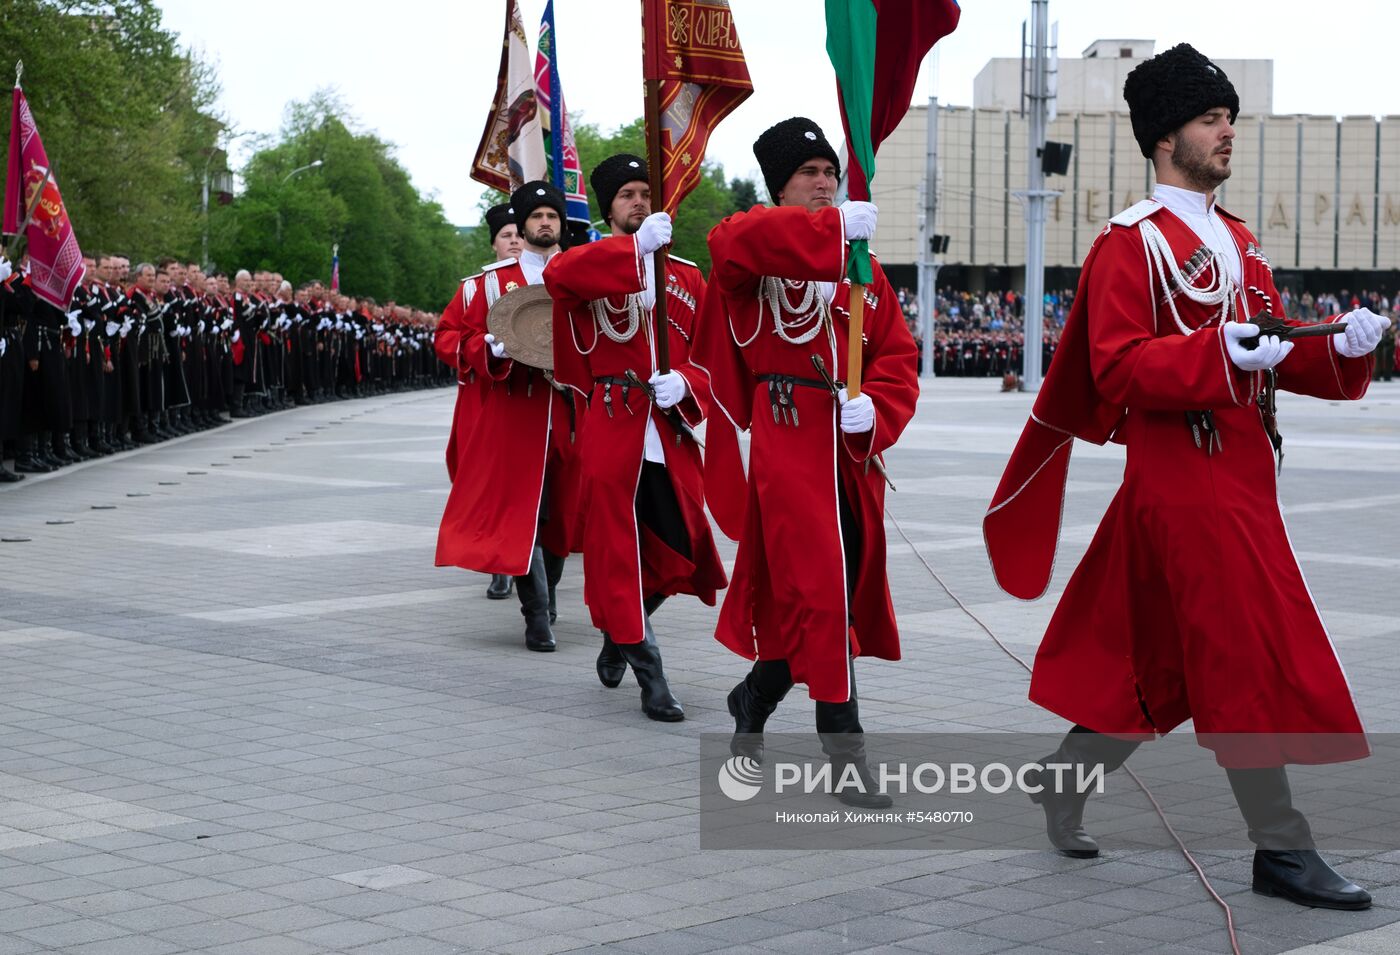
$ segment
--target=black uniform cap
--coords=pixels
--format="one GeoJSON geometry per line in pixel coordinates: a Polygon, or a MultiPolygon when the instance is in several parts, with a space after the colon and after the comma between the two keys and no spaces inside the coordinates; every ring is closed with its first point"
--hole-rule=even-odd
{"type": "Polygon", "coordinates": [[[590,177],[590,184],[597,199],[604,221],[610,222],[611,205],[616,195],[625,184],[635,181],[649,183],[648,167],[641,157],[624,153],[609,157],[598,164],[594,169],[590,177]]]}
{"type": "Polygon", "coordinates": [[[485,218],[489,231],[490,242],[494,243],[499,233],[505,226],[515,224],[514,210],[507,204],[498,204],[487,210],[485,218]]]}
{"type": "Polygon", "coordinates": [[[1159,140],[1212,108],[1228,108],[1230,121],[1234,122],[1239,112],[1239,96],[1224,71],[1188,44],[1182,43],[1142,62],[1131,71],[1126,79],[1123,94],[1129,107],[1133,133],[1144,156],[1150,159],[1159,140]]]}
{"type": "Polygon", "coordinates": [[[769,128],[754,143],[753,150],[762,171],[770,199],[774,205],[778,205],[778,196],[794,173],[804,164],[815,158],[827,159],[835,166],[838,179],[840,175],[840,159],[818,125],[806,117],[792,117],[769,128]]]}
{"type": "Polygon", "coordinates": [[[541,206],[550,206],[557,211],[562,222],[566,214],[566,202],[563,193],[551,183],[541,180],[524,183],[511,195],[510,208],[514,210],[514,221],[523,234],[525,222],[533,211],[541,206]]]}

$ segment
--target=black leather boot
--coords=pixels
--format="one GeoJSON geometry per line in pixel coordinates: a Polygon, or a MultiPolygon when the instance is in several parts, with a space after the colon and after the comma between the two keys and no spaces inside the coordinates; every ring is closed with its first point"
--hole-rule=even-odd
{"type": "Polygon", "coordinates": [[[15,483],[24,480],[24,475],[7,469],[3,463],[3,459],[0,459],[0,484],[11,483],[15,483]]]}
{"type": "Polygon", "coordinates": [[[527,574],[514,578],[525,622],[525,641],[527,649],[539,652],[553,652],[556,647],[555,638],[550,628],[548,610],[548,590],[543,555],[543,548],[537,545],[534,549],[527,574]]]}
{"type": "Polygon", "coordinates": [[[70,447],[80,460],[90,460],[98,456],[96,451],[92,449],[87,445],[85,429],[76,429],[70,434],[69,443],[70,447]]]}
{"type": "Polygon", "coordinates": [[[634,644],[615,644],[627,663],[631,666],[641,689],[642,710],[650,719],[667,722],[675,722],[684,720],[684,712],[679,702],[671,692],[664,673],[660,651],[649,618],[644,620],[644,641],[634,644]]]}
{"type": "Polygon", "coordinates": [[[746,756],[761,764],[763,757],[763,733],[766,721],[794,684],[787,660],[758,660],[742,682],[735,686],[728,696],[728,709],[735,722],[735,732],[730,744],[731,753],[736,756],[746,756]]]}
{"type": "Polygon", "coordinates": [[[21,440],[17,454],[14,470],[20,474],[50,473],[57,468],[46,462],[36,451],[37,441],[32,437],[21,440]]]}
{"type": "Polygon", "coordinates": [[[816,723],[823,750],[831,760],[833,785],[838,784],[853,771],[861,786],[844,785],[836,794],[839,801],[853,807],[868,809],[883,809],[893,805],[892,797],[880,791],[879,783],[869,769],[865,752],[863,729],[859,721],[857,697],[852,660],[850,667],[850,698],[844,703],[816,702],[816,723]]]}
{"type": "Polygon", "coordinates": [[[1047,835],[1053,847],[1063,855],[1072,858],[1094,858],[1100,851],[1095,840],[1083,829],[1082,814],[1090,793],[1075,792],[1079,765],[1103,764],[1105,774],[1118,768],[1140,744],[1136,741],[1124,740],[1093,732],[1076,725],[1066,736],[1058,750],[1041,761],[1043,765],[1067,763],[1071,768],[1058,772],[1034,770],[1026,773],[1026,780],[1031,786],[1042,785],[1042,792],[1030,793],[1031,800],[1043,808],[1046,818],[1047,835]],[[1054,784],[1057,778],[1062,780],[1064,792],[1057,791],[1054,784]]]}
{"type": "Polygon", "coordinates": [[[619,686],[626,673],[626,660],[617,646],[605,631],[602,635],[603,644],[596,662],[596,670],[601,683],[608,688],[615,688],[619,686]]]}
{"type": "Polygon", "coordinates": [[[513,577],[503,574],[492,574],[486,593],[487,599],[499,600],[508,598],[513,591],[513,577]]]}
{"type": "Polygon", "coordinates": [[[69,444],[66,433],[54,432],[51,437],[52,456],[64,465],[77,463],[83,460],[69,444]]]}
{"type": "Polygon", "coordinates": [[[546,550],[544,556],[548,589],[548,596],[549,618],[551,624],[557,622],[557,615],[556,588],[564,569],[566,558],[558,556],[546,550]]]}
{"type": "Polygon", "coordinates": [[[1372,900],[1369,893],[1334,870],[1316,851],[1307,820],[1291,804],[1291,790],[1284,767],[1255,769],[1228,769],[1227,774],[1242,814],[1249,828],[1249,838],[1258,846],[1253,861],[1253,891],[1260,895],[1281,897],[1304,906],[1346,910],[1360,910],[1370,908],[1372,900]]]}

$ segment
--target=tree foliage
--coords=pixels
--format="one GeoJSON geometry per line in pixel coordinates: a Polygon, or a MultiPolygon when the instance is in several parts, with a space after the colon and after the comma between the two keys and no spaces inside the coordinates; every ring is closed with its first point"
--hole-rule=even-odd
{"type": "Polygon", "coordinates": [[[387,142],[356,128],[344,104],[329,92],[320,92],[307,102],[289,104],[281,133],[256,151],[242,171],[243,189],[233,204],[217,212],[211,251],[215,261],[226,267],[275,269],[295,284],[312,279],[329,280],[333,244],[338,244],[342,284],[348,293],[435,309],[449,299],[467,268],[466,245],[435,199],[420,196],[387,142]]]}
{"type": "MultiPolygon", "coordinates": [[[[206,161],[222,126],[212,107],[219,90],[212,69],[178,46],[177,36],[161,28],[161,12],[152,0],[69,0],[59,3],[37,0],[5,0],[0,5],[0,48],[6,55],[3,69],[24,61],[23,86],[36,119],[81,247],[86,251],[117,251],[145,259],[163,253],[196,254],[201,226],[199,201],[206,161]]],[[[8,142],[10,110],[0,111],[0,133],[8,142]]]]}

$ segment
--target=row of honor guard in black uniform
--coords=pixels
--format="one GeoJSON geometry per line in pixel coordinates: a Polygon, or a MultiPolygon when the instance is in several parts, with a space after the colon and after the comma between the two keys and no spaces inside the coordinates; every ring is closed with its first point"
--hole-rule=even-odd
{"type": "Polygon", "coordinates": [[[17,268],[0,258],[0,484],[20,480],[25,473],[45,473],[75,462],[164,440],[246,417],[299,405],[456,383],[454,377],[433,355],[436,314],[347,297],[313,282],[295,290],[275,272],[204,273],[198,265],[169,259],[132,266],[124,256],[104,255],[85,259],[86,272],[66,313],[37,296],[28,284],[23,258],[17,268]]]}

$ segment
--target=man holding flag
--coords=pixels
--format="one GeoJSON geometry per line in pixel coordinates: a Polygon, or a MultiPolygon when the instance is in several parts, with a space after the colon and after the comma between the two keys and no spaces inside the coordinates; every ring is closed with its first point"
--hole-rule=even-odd
{"type": "Polygon", "coordinates": [[[805,683],[816,704],[817,730],[839,776],[852,766],[865,792],[841,791],[842,801],[867,808],[887,805],[866,765],[854,677],[854,656],[899,659],[899,642],[886,575],[881,471],[868,466],[900,436],[913,414],[918,392],[914,344],[893,290],[876,263],[864,299],[867,312],[862,367],[865,393],[858,398],[834,397],[821,376],[846,377],[852,284],[845,278],[849,241],[868,240],[874,233],[878,210],[868,201],[833,205],[839,174],[838,156],[815,122],[796,116],[766,130],[753,146],[775,208],[758,207],[726,218],[710,232],[712,308],[707,308],[693,347],[693,361],[707,373],[716,404],[735,427],[752,431],[747,487],[707,481],[710,497],[746,496],[746,502],[720,500],[719,507],[746,513],[730,590],[722,607],[716,639],[756,663],[728,698],[736,723],[735,752],[760,758],[764,723],[795,682],[805,683]]]}
{"type": "Polygon", "coordinates": [[[685,714],[667,685],[651,616],[670,595],[690,592],[712,607],[726,579],[704,510],[700,449],[690,429],[700,425],[710,403],[704,376],[688,365],[688,348],[706,285],[696,264],[671,256],[663,273],[656,272],[653,254],[671,239],[671,218],[664,212],[652,213],[648,169],[641,157],[621,153],[604,160],[592,172],[592,185],[613,236],[555,256],[545,271],[545,283],[554,302],[554,376],[590,403],[589,437],[582,454],[589,503],[584,529],[585,600],[604,639],[596,670],[604,686],[616,687],[630,664],[642,690],[642,709],[651,720],[680,721],[685,714]],[[658,368],[656,336],[666,334],[673,366],[668,372],[658,368]],[[662,294],[669,299],[668,321],[655,323],[655,305],[662,294]]]}
{"type": "Polygon", "coordinates": [[[737,427],[753,430],[746,507],[735,502],[733,483],[716,482],[717,513],[745,514],[740,547],[716,636],[737,653],[757,661],[748,677],[730,693],[729,708],[737,723],[733,751],[760,757],[763,724],[794,682],[804,682],[817,704],[817,727],[825,750],[843,779],[853,767],[861,785],[838,792],[843,802],[867,806],[888,805],[866,766],[854,679],[855,655],[899,659],[899,644],[884,566],[882,452],[894,443],[913,414],[917,399],[916,348],[892,289],[867,250],[878,212],[868,200],[877,149],[908,110],[920,62],[934,43],[957,25],[958,8],[954,0],[827,0],[828,51],[837,75],[843,121],[850,149],[849,202],[833,208],[840,160],[816,124],[799,116],[777,124],[754,145],[774,207],[734,215],[711,231],[712,283],[722,294],[725,314],[706,315],[695,347],[696,362],[709,368],[715,400],[737,427]],[[801,573],[782,573],[784,560],[801,560],[801,573]],[[773,422],[753,405],[766,393],[773,422]],[[796,468],[795,461],[832,464],[796,468]]]}

